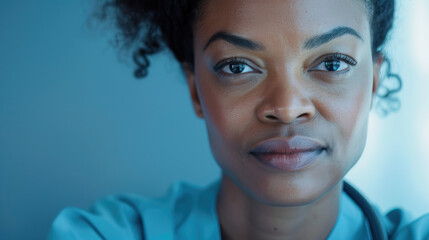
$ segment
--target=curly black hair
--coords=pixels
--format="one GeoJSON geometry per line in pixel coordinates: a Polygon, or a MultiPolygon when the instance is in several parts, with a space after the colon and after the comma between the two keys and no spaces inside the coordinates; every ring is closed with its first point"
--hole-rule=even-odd
{"type": "MultiPolygon", "coordinates": [[[[177,60],[181,63],[186,63],[193,69],[194,62],[193,44],[193,29],[195,21],[200,15],[206,0],[106,0],[97,16],[101,19],[105,19],[112,16],[116,26],[119,30],[116,38],[116,42],[127,48],[133,47],[133,59],[137,67],[134,73],[136,78],[146,77],[150,63],[147,56],[157,53],[166,48],[170,49],[177,60]]],[[[379,109],[384,114],[399,109],[400,102],[394,94],[400,91],[402,87],[402,81],[399,75],[392,73],[389,59],[383,53],[383,49],[393,24],[395,8],[395,0],[363,0],[368,10],[371,26],[372,48],[373,57],[382,53],[385,58],[385,75],[382,82],[389,80],[390,84],[382,84],[377,96],[385,101],[379,103],[379,109]]]]}

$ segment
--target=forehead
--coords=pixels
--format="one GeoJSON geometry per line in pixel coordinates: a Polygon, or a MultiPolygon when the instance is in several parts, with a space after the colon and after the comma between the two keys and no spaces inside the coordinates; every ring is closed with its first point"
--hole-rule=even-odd
{"type": "Polygon", "coordinates": [[[350,27],[359,32],[364,39],[369,37],[369,23],[367,11],[363,0],[358,0],[248,0],[208,0],[202,10],[202,15],[198,18],[196,26],[196,34],[197,39],[196,44],[203,44],[202,41],[206,41],[213,34],[218,31],[226,31],[236,33],[263,42],[267,40],[274,41],[279,41],[274,44],[286,44],[289,46],[298,47],[306,38],[329,31],[339,26],[345,26],[350,27]]]}

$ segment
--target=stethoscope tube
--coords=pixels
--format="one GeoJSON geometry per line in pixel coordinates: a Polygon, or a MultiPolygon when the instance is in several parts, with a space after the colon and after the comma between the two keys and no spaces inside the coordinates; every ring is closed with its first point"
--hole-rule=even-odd
{"type": "Polygon", "coordinates": [[[387,232],[381,220],[368,201],[353,187],[348,183],[345,180],[343,183],[343,189],[345,193],[349,195],[352,200],[360,207],[363,213],[366,217],[368,221],[370,227],[372,239],[377,240],[387,240],[387,232]]]}

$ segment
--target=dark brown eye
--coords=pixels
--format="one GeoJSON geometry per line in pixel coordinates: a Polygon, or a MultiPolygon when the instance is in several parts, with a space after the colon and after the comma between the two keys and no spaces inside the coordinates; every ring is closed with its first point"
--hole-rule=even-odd
{"type": "Polygon", "coordinates": [[[325,64],[325,66],[326,70],[331,71],[336,71],[340,68],[341,64],[342,63],[338,60],[329,60],[324,62],[325,64]]]}
{"type": "Polygon", "coordinates": [[[232,76],[241,76],[241,74],[252,73],[256,73],[260,72],[255,67],[251,67],[255,65],[250,61],[244,58],[237,57],[233,57],[231,58],[225,59],[217,63],[213,66],[213,71],[218,74],[232,76]]]}
{"type": "Polygon", "coordinates": [[[332,54],[331,54],[320,57],[323,59],[319,60],[318,61],[318,65],[308,70],[311,71],[332,72],[344,72],[348,71],[351,67],[355,66],[357,63],[354,59],[349,56],[343,54],[338,53],[332,54]]]}
{"type": "Polygon", "coordinates": [[[246,65],[242,63],[239,63],[235,64],[229,64],[229,68],[231,72],[235,74],[242,73],[246,66],[244,66],[246,65]]]}
{"type": "Polygon", "coordinates": [[[351,66],[351,64],[344,62],[346,61],[335,59],[327,59],[329,60],[325,60],[318,65],[314,68],[310,69],[310,71],[314,71],[331,72],[341,72],[349,70],[351,66]]]}
{"type": "Polygon", "coordinates": [[[251,67],[245,63],[235,62],[237,63],[232,62],[230,63],[228,63],[221,68],[220,71],[227,74],[241,74],[245,73],[254,72],[255,70],[251,67]]]}

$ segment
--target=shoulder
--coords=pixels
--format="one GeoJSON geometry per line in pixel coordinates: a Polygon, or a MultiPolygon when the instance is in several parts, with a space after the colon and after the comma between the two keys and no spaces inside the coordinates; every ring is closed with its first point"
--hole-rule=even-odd
{"type": "Polygon", "coordinates": [[[402,209],[397,208],[388,212],[384,217],[385,225],[388,231],[389,239],[396,240],[409,240],[413,239],[418,240],[429,239],[429,214],[423,215],[416,219],[412,218],[411,214],[410,214],[402,209]]]}
{"type": "Polygon", "coordinates": [[[199,188],[183,183],[176,183],[170,189],[166,195],[160,198],[149,198],[133,195],[120,195],[110,196],[97,201],[87,210],[69,207],[62,210],[55,219],[52,225],[48,238],[49,240],[64,239],[86,239],[90,240],[95,239],[144,239],[145,234],[143,229],[150,227],[151,223],[161,221],[164,229],[174,225],[176,212],[183,212],[190,208],[201,190],[199,188]]]}

